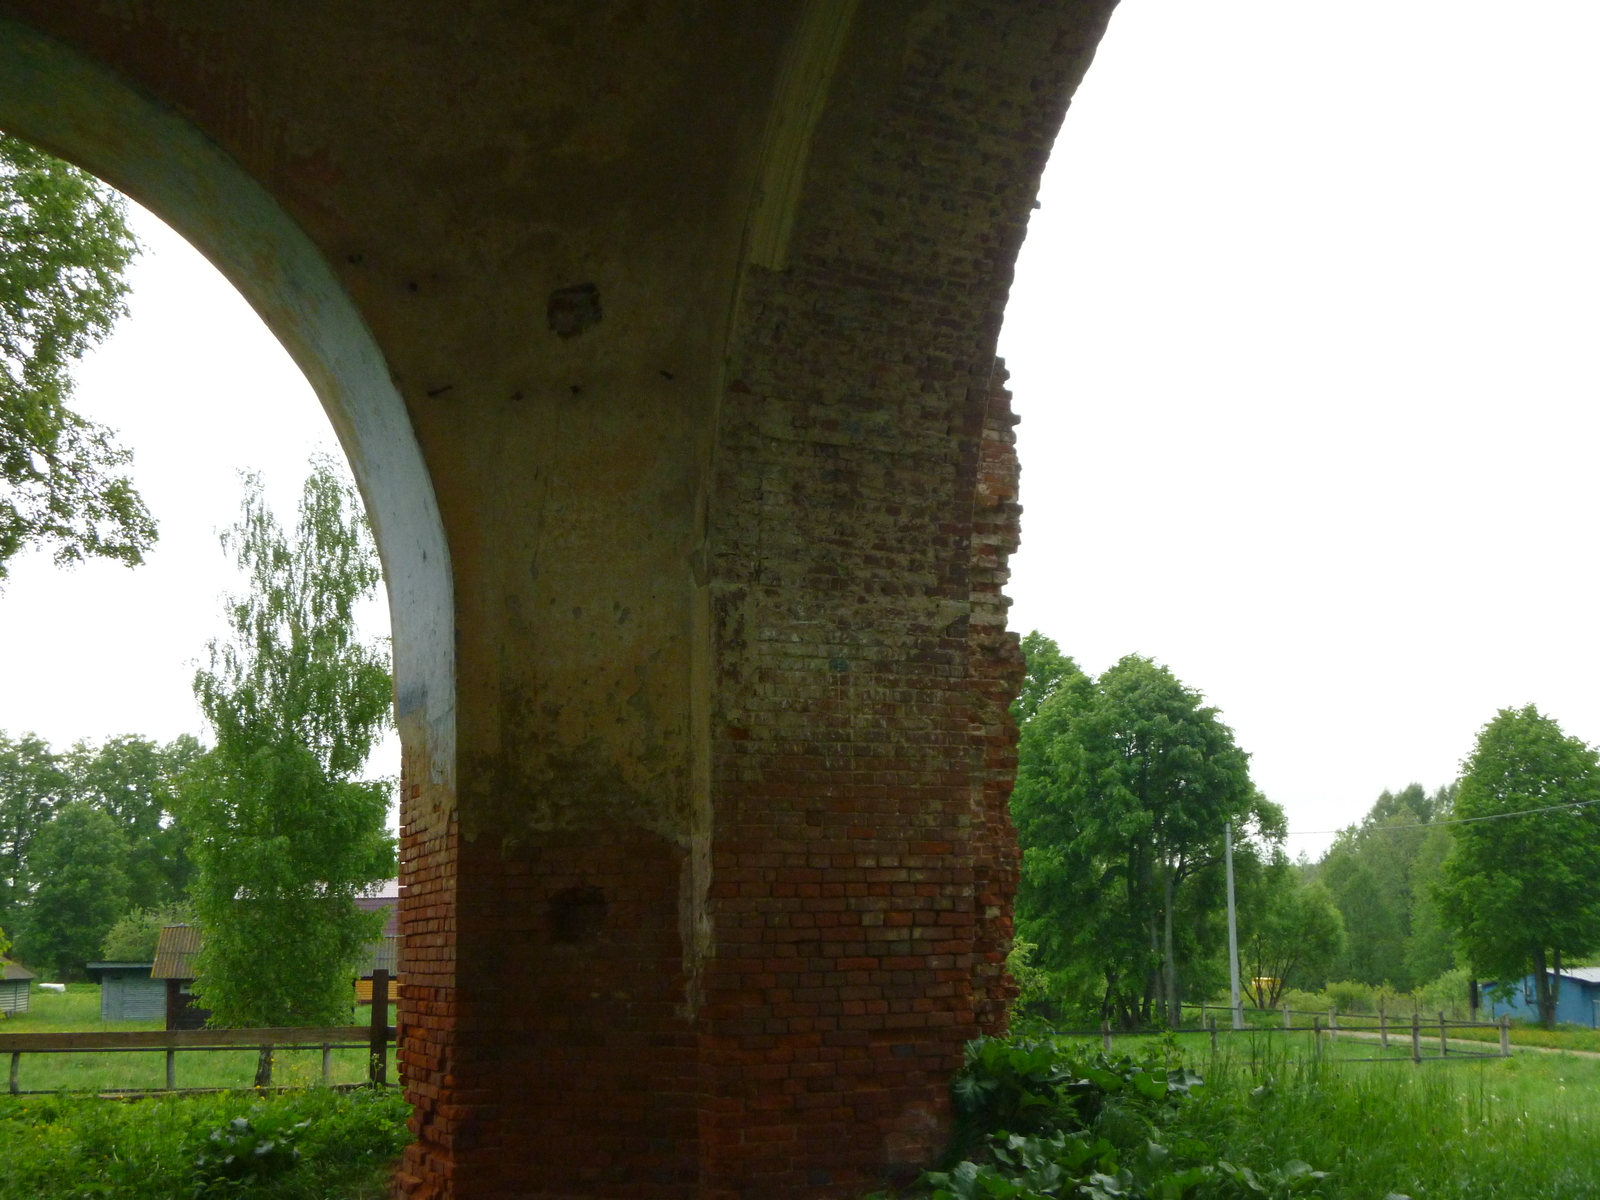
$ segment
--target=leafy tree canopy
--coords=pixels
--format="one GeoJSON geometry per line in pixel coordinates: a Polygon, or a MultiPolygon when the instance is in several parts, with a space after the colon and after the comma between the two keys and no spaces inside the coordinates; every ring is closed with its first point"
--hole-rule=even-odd
{"type": "Polygon", "coordinates": [[[1531,706],[1502,710],[1480,731],[1473,754],[1465,764],[1453,815],[1466,821],[1451,827],[1455,847],[1443,864],[1437,893],[1441,911],[1455,929],[1477,976],[1506,983],[1533,973],[1541,1016],[1547,1024],[1554,1021],[1555,995],[1547,972],[1560,970],[1561,957],[1588,954],[1600,945],[1600,803],[1561,811],[1527,813],[1535,808],[1600,800],[1600,759],[1592,747],[1564,733],[1557,723],[1531,706]],[[1527,815],[1471,820],[1519,812],[1527,815]]]}
{"type": "Polygon", "coordinates": [[[26,545],[52,545],[59,564],[97,556],[137,565],[156,540],[156,525],[124,471],[132,456],[117,444],[111,430],[87,420],[69,408],[72,367],[90,347],[104,339],[125,310],[125,272],[138,248],[126,224],[126,202],[97,180],[15,138],[0,133],[0,581],[6,577],[9,561],[26,545]]]}
{"type": "Polygon", "coordinates": [[[249,592],[227,602],[228,635],[212,644],[209,668],[198,672],[194,688],[217,741],[191,772],[179,805],[198,870],[191,894],[205,935],[195,988],[219,1025],[336,1024],[348,1010],[350,979],[364,945],[378,936],[383,917],[358,911],[352,900],[393,875],[396,845],[387,830],[389,784],[355,780],[389,717],[391,692],[386,647],[357,639],[355,605],[374,592],[382,577],[358,498],[329,459],[316,459],[306,483],[294,536],[287,536],[266,504],[258,480],[248,478],[241,519],[223,538],[249,583],[249,592]]]}
{"type": "Polygon", "coordinates": [[[1300,870],[1278,848],[1249,886],[1240,888],[1241,931],[1240,935],[1241,993],[1260,1007],[1275,1007],[1288,987],[1320,987],[1330,966],[1342,955],[1347,945],[1343,919],[1331,896],[1321,884],[1303,882],[1300,870]]]}
{"type": "Polygon", "coordinates": [[[18,942],[23,961],[46,968],[63,978],[78,973],[85,962],[95,959],[109,930],[126,907],[127,880],[123,867],[128,851],[126,838],[110,815],[84,802],[64,804],[38,833],[31,851],[31,870],[37,880],[18,942]]]}
{"type": "Polygon", "coordinates": [[[1215,949],[1217,925],[1209,919],[1224,898],[1212,875],[1220,875],[1224,827],[1232,822],[1245,860],[1252,854],[1246,831],[1275,840],[1283,835],[1282,812],[1259,795],[1249,780],[1247,758],[1216,711],[1165,668],[1145,658],[1129,655],[1095,680],[1058,665],[1053,642],[1034,640],[1029,675],[1059,680],[1022,726],[1018,780],[1011,807],[1025,855],[1017,903],[1019,937],[1039,946],[1039,964],[1081,995],[1094,988],[1102,1011],[1126,1023],[1150,1019],[1158,1001],[1169,1020],[1180,998],[1180,958],[1194,959],[1215,949]]]}
{"type": "Polygon", "coordinates": [[[162,928],[168,925],[195,923],[192,906],[186,903],[178,903],[158,909],[136,909],[126,912],[112,925],[101,945],[100,955],[103,960],[133,962],[153,961],[162,928]]]}

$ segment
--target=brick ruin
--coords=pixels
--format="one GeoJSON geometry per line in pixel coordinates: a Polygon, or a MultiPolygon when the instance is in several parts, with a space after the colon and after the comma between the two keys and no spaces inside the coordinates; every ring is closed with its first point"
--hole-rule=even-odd
{"type": "Polygon", "coordinates": [[[968,1038],[1003,1027],[1017,851],[1006,813],[1016,741],[1007,708],[1022,671],[1002,592],[1020,513],[1009,398],[995,352],[1013,267],[1057,129],[1108,21],[1114,0],[629,0],[451,7],[428,0],[0,0],[0,127],[87,167],[162,216],[224,270],[300,364],[326,406],[368,503],[389,580],[402,763],[401,1066],[416,1135],[395,1182],[415,1200],[598,1197],[646,1200],[787,1200],[853,1196],[911,1176],[936,1154],[948,1129],[948,1079],[968,1038]]]}

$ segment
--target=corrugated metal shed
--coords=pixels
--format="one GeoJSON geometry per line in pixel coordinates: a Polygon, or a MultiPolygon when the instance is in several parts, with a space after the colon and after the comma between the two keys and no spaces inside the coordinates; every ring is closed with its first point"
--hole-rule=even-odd
{"type": "Polygon", "coordinates": [[[0,1013],[16,1013],[28,1011],[31,981],[35,979],[34,973],[14,963],[0,961],[0,1013]]]}
{"type": "Polygon", "coordinates": [[[151,976],[152,963],[116,962],[87,962],[86,970],[101,986],[101,1021],[164,1021],[166,1015],[167,991],[165,982],[151,976]]]}
{"type": "Polygon", "coordinates": [[[151,973],[152,979],[171,979],[188,980],[196,977],[192,961],[201,944],[201,930],[199,926],[184,924],[164,926],[159,936],[154,964],[151,973]]]}

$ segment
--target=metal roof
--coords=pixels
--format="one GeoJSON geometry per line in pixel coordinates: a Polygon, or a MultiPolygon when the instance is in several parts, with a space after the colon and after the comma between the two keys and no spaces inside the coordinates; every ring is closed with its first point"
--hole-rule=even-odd
{"type": "Polygon", "coordinates": [[[385,969],[393,979],[398,973],[399,936],[391,934],[367,946],[360,978],[371,978],[375,969],[385,969]]]}
{"type": "Polygon", "coordinates": [[[37,978],[34,973],[19,965],[8,961],[0,960],[0,981],[31,980],[37,978]]]}
{"type": "Polygon", "coordinates": [[[1600,967],[1565,968],[1561,973],[1564,978],[1571,978],[1586,983],[1600,984],[1600,967]]]}
{"type": "Polygon", "coordinates": [[[178,924],[163,927],[159,936],[154,964],[150,976],[157,979],[193,979],[196,975],[191,961],[200,948],[202,937],[200,928],[194,925],[178,924]]]}

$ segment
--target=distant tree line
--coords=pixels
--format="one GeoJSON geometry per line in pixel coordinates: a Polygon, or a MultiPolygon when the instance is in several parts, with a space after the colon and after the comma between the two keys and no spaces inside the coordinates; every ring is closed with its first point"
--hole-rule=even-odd
{"type": "Polygon", "coordinates": [[[1332,980],[1411,991],[1458,968],[1507,990],[1532,974],[1541,1018],[1553,1022],[1561,967],[1600,951],[1600,755],[1533,707],[1503,710],[1484,727],[1458,781],[1429,793],[1420,784],[1382,793],[1362,820],[1342,831],[1319,861],[1289,860],[1283,813],[1250,783],[1247,756],[1213,707],[1164,667],[1144,657],[1127,656],[1096,678],[1084,672],[1049,639],[1035,632],[1022,641],[1028,671],[1013,711],[1020,725],[1019,768],[1011,809],[1025,856],[1016,904],[1017,950],[1011,963],[1028,1005],[1061,1016],[1134,1026],[1177,1021],[1184,1003],[1228,994],[1223,859],[1224,829],[1233,830],[1242,991],[1251,1004],[1276,1005],[1289,989],[1320,990],[1332,980]]]}
{"type": "Polygon", "coordinates": [[[99,744],[82,741],[59,753],[32,733],[14,737],[0,731],[0,926],[12,936],[16,956],[66,977],[80,971],[84,962],[100,958],[105,938],[119,920],[133,913],[170,909],[184,899],[193,876],[188,835],[176,812],[179,780],[203,753],[198,739],[186,734],[164,744],[136,735],[115,736],[99,744]]]}

